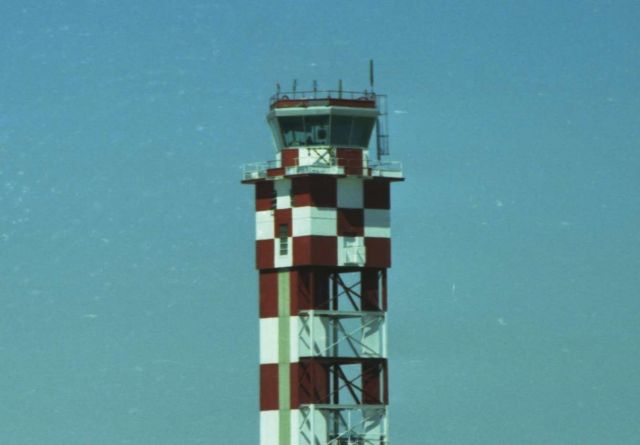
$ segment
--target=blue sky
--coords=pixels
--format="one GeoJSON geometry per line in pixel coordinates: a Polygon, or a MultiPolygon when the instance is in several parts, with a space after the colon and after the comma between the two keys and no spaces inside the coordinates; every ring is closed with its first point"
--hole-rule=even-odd
{"type": "Polygon", "coordinates": [[[389,95],[391,159],[403,161],[407,180],[393,189],[394,265],[390,274],[391,436],[394,444],[635,444],[640,441],[639,340],[639,232],[640,52],[638,3],[621,1],[449,2],[282,1],[260,2],[4,1],[0,6],[0,394],[0,444],[206,444],[216,442],[257,443],[257,275],[253,267],[253,215],[251,187],[239,185],[241,164],[275,157],[264,116],[276,83],[335,88],[340,78],[347,89],[367,88],[369,58],[375,58],[377,90],[389,95]]]}

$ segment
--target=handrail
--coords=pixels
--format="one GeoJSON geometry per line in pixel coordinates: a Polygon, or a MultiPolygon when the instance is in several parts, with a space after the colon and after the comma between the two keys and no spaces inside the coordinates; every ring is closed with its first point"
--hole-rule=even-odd
{"type": "MultiPolygon", "coordinates": [[[[324,354],[340,344],[344,339],[348,342],[354,341],[363,348],[363,354],[365,349],[377,356],[383,357],[384,353],[382,349],[378,351],[359,340],[354,336],[359,333],[363,332],[367,327],[385,318],[384,312],[379,312],[377,317],[373,317],[368,321],[360,325],[349,331],[347,331],[341,321],[339,316],[334,318],[330,317],[331,321],[336,325],[343,335],[331,339],[333,342],[323,348],[319,348],[317,352],[320,355],[324,354]]],[[[300,317],[307,317],[310,323],[313,323],[313,319],[315,315],[315,311],[300,313],[300,317]]],[[[310,332],[310,336],[312,340],[314,336],[314,325],[308,325],[310,332]]],[[[316,352],[314,342],[309,346],[312,353],[316,352]]],[[[357,358],[362,354],[354,350],[354,354],[357,358]]],[[[299,337],[302,331],[302,329],[299,333],[299,337]]],[[[381,335],[385,335],[382,331],[381,335]]]]}
{"type": "Polygon", "coordinates": [[[331,90],[333,89],[321,90],[313,89],[315,90],[309,90],[278,92],[270,97],[269,102],[270,106],[281,100],[311,100],[334,99],[366,100],[375,102],[377,97],[384,96],[367,90],[361,91],[331,90]]]}
{"type": "Polygon", "coordinates": [[[400,161],[374,160],[364,160],[345,158],[338,158],[320,159],[308,164],[299,165],[299,158],[295,158],[292,165],[283,165],[281,161],[277,160],[266,161],[244,164],[242,167],[242,176],[244,180],[251,180],[264,179],[269,176],[268,171],[274,169],[284,169],[284,172],[280,172],[278,176],[285,174],[323,173],[328,174],[345,174],[344,169],[352,171],[357,170],[361,176],[392,176],[397,177],[402,175],[402,164],[400,161]]]}
{"type": "Polygon", "coordinates": [[[336,405],[320,404],[304,404],[300,406],[302,413],[304,423],[311,422],[311,433],[316,434],[313,430],[313,418],[315,410],[322,411],[329,411],[340,426],[340,431],[335,431],[328,439],[327,445],[331,444],[336,445],[346,443],[358,444],[381,445],[387,444],[388,433],[385,420],[386,414],[386,405],[362,405],[340,404],[336,405]],[[373,434],[364,429],[366,422],[376,418],[382,423],[379,432],[373,434]],[[353,419],[352,414],[353,411],[361,411],[365,409],[372,410],[376,412],[375,416],[370,417],[364,416],[360,419],[353,419]]]}

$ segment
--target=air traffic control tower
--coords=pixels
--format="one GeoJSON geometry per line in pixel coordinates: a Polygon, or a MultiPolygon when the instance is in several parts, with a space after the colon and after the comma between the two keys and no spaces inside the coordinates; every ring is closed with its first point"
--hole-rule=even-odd
{"type": "Polygon", "coordinates": [[[385,97],[371,92],[321,91],[296,92],[278,92],[271,98],[267,117],[276,147],[276,160],[244,165],[242,183],[255,184],[256,248],[256,266],[259,271],[260,358],[260,445],[388,445],[387,297],[387,270],[391,264],[390,213],[390,183],[403,180],[401,164],[383,159],[387,153],[385,97]]]}

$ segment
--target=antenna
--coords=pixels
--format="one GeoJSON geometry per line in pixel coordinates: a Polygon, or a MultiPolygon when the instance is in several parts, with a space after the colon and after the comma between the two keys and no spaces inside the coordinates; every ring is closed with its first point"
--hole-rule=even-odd
{"type": "Polygon", "coordinates": [[[382,155],[389,155],[388,135],[387,130],[388,126],[387,117],[388,117],[387,108],[386,95],[376,95],[374,91],[374,64],[373,59],[370,59],[369,64],[369,78],[371,90],[371,96],[367,96],[375,101],[376,108],[378,112],[375,128],[376,132],[376,157],[379,162],[381,159],[382,155]]]}
{"type": "Polygon", "coordinates": [[[315,80],[313,80],[313,86],[314,100],[317,96],[317,81],[315,80]]]}
{"type": "Polygon", "coordinates": [[[342,94],[343,88],[342,79],[339,79],[339,83],[338,90],[339,96],[337,96],[341,99],[342,98],[342,94]]]}
{"type": "Polygon", "coordinates": [[[381,135],[382,137],[380,125],[381,127],[381,124],[380,117],[376,117],[376,150],[377,160],[380,161],[381,159],[381,153],[382,149],[381,144],[381,135]]]}
{"type": "Polygon", "coordinates": [[[373,94],[374,91],[374,63],[373,59],[370,59],[369,62],[369,79],[370,87],[373,94]]]}
{"type": "Polygon", "coordinates": [[[297,79],[294,79],[293,82],[292,91],[292,95],[294,99],[295,97],[297,86],[297,79]]]}
{"type": "Polygon", "coordinates": [[[384,150],[382,146],[382,140],[383,136],[382,132],[380,115],[381,113],[380,106],[382,105],[378,99],[374,91],[374,63],[373,59],[369,59],[369,81],[372,95],[378,109],[378,116],[376,119],[376,156],[378,161],[380,161],[382,153],[384,150]]]}

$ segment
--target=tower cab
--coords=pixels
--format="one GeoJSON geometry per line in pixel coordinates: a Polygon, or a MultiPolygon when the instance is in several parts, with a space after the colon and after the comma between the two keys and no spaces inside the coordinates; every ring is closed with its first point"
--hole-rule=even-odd
{"type": "Polygon", "coordinates": [[[369,157],[368,148],[374,126],[379,114],[374,95],[365,93],[361,96],[351,99],[325,97],[320,99],[314,98],[292,99],[287,96],[276,95],[272,100],[267,119],[270,126],[277,151],[277,158],[282,167],[289,168],[291,173],[321,173],[323,169],[327,174],[362,174],[367,165],[369,157]]]}
{"type": "Polygon", "coordinates": [[[323,174],[343,176],[402,178],[402,169],[400,163],[389,161],[380,161],[380,154],[386,154],[386,136],[384,132],[384,96],[368,92],[315,91],[304,93],[278,93],[271,97],[267,118],[276,150],[276,160],[244,165],[243,182],[249,183],[258,180],[309,174],[323,174]],[[372,154],[369,149],[374,127],[376,131],[377,152],[372,154]]]}

